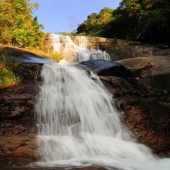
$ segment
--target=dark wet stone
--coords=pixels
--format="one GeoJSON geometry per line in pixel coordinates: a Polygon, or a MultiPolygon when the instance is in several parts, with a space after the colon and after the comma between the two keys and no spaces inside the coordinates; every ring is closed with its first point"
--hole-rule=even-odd
{"type": "Polygon", "coordinates": [[[170,92],[170,56],[168,55],[166,56],[159,56],[145,57],[131,58],[123,60],[118,61],[119,63],[123,65],[132,72],[134,78],[136,79],[136,83],[140,86],[144,86],[156,88],[162,90],[160,89],[170,92]]]}
{"type": "Polygon", "coordinates": [[[35,63],[44,64],[48,64],[56,62],[48,57],[38,55],[30,51],[18,48],[16,48],[6,47],[5,49],[7,57],[12,60],[20,61],[21,62],[35,63]]]}
{"type": "Polygon", "coordinates": [[[94,70],[98,75],[111,76],[116,76],[125,77],[129,74],[131,73],[122,65],[116,62],[108,61],[100,59],[101,60],[91,60],[80,62],[80,64],[85,65],[85,66],[90,68],[94,70]]]}

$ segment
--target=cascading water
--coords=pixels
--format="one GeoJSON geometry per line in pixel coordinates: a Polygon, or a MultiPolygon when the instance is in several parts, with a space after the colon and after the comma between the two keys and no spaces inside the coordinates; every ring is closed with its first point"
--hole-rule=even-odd
{"type": "Polygon", "coordinates": [[[105,51],[103,51],[97,48],[98,49],[93,49],[90,45],[89,41],[88,41],[87,37],[83,36],[78,36],[74,37],[74,40],[71,39],[70,36],[64,36],[60,34],[51,34],[53,33],[49,34],[48,38],[45,42],[45,46],[48,48],[53,48],[54,50],[54,52],[58,52],[61,53],[65,60],[72,62],[79,62],[92,59],[100,59],[111,60],[109,54],[105,51]]]}
{"type": "Polygon", "coordinates": [[[170,159],[157,159],[146,146],[136,143],[131,137],[130,133],[122,126],[121,121],[116,109],[114,107],[114,103],[112,97],[104,87],[98,77],[93,73],[88,73],[75,67],[74,64],[47,64],[43,66],[42,75],[43,81],[36,106],[38,130],[38,140],[40,153],[42,154],[42,160],[36,164],[40,166],[46,166],[55,167],[62,166],[66,167],[71,166],[89,166],[96,165],[108,168],[117,168],[123,170],[170,170],[170,159]]]}

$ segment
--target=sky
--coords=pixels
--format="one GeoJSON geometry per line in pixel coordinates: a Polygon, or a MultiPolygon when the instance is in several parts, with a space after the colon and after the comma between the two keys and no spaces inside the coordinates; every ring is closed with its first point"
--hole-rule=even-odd
{"type": "Polygon", "coordinates": [[[31,0],[31,2],[36,2],[40,5],[38,9],[33,11],[33,16],[37,16],[38,18],[38,22],[43,25],[44,29],[42,30],[48,33],[49,33],[70,32],[76,30],[76,29],[80,23],[81,24],[84,20],[86,20],[88,15],[95,12],[95,13],[99,13],[100,10],[105,7],[110,7],[108,8],[114,9],[118,7],[121,0],[47,0],[31,0]]]}

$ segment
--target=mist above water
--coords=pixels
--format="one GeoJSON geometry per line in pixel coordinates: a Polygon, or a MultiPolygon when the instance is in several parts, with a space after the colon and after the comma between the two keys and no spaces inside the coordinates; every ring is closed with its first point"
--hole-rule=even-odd
{"type": "Polygon", "coordinates": [[[90,166],[95,165],[107,168],[119,168],[125,170],[170,170],[170,159],[158,159],[152,154],[149,148],[134,141],[131,136],[129,131],[123,127],[120,116],[117,110],[115,109],[113,97],[105,88],[97,76],[93,73],[88,73],[75,67],[74,64],[67,64],[63,61],[62,64],[44,64],[42,71],[42,75],[43,82],[38,96],[38,100],[35,108],[37,113],[37,119],[38,133],[37,138],[42,159],[35,164],[42,166],[54,167],[61,166],[67,167],[74,166],[90,166]]]}

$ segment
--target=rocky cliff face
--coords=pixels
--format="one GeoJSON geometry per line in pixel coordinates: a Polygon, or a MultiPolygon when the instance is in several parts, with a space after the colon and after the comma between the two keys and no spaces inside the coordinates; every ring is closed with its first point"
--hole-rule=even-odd
{"type": "Polygon", "coordinates": [[[128,41],[117,39],[109,38],[95,37],[75,36],[71,36],[71,37],[53,34],[47,34],[46,38],[42,47],[43,50],[51,52],[57,51],[63,54],[65,58],[69,61],[75,61],[75,59],[78,54],[76,50],[76,48],[80,48],[79,50],[85,49],[92,50],[92,49],[105,51],[106,52],[110,55],[112,61],[123,60],[121,59],[132,58],[140,57],[157,56],[163,56],[170,55],[170,50],[168,46],[166,45],[155,45],[143,44],[139,42],[128,41]],[[67,51],[69,52],[67,57],[65,57],[67,51]]]}
{"type": "Polygon", "coordinates": [[[40,156],[37,150],[36,135],[35,137],[36,131],[36,127],[34,107],[36,97],[35,97],[38,90],[37,77],[37,71],[39,71],[42,66],[35,64],[23,64],[15,71],[22,76],[22,83],[15,87],[12,87],[0,90],[0,148],[0,168],[11,167],[15,167],[27,164],[36,160],[40,156]]]}
{"type": "Polygon", "coordinates": [[[0,89],[0,168],[18,167],[35,161],[41,157],[37,149],[36,134],[36,115],[34,111],[34,107],[37,93],[39,88],[40,78],[40,71],[44,61],[51,62],[51,60],[47,58],[44,58],[35,54],[22,49],[14,48],[7,48],[6,51],[9,56],[18,61],[23,61],[16,67],[11,67],[12,71],[18,75],[22,79],[21,83],[16,86],[9,87],[4,89],[0,89]],[[39,64],[35,63],[35,58],[39,64]]]}

